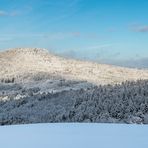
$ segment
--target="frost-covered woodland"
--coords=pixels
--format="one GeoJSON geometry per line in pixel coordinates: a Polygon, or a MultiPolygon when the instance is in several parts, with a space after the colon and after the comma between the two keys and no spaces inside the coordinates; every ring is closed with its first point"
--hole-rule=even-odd
{"type": "MultiPolygon", "coordinates": [[[[131,81],[133,82],[126,81],[121,84],[98,86],[90,86],[86,88],[64,90],[55,92],[53,91],[48,92],[48,91],[43,92],[40,87],[36,87],[28,88],[16,83],[0,83],[0,125],[13,124],[35,123],[56,122],[86,122],[109,123],[129,123],[148,124],[148,80],[139,80],[137,81],[131,81]]],[[[64,83],[60,86],[64,85],[64,83]]]]}

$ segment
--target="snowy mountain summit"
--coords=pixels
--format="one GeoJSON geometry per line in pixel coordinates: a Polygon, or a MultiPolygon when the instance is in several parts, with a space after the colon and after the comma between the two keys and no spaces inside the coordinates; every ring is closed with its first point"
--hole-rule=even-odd
{"type": "Polygon", "coordinates": [[[113,84],[120,83],[124,81],[129,80],[147,79],[148,77],[148,70],[141,70],[125,68],[108,65],[95,63],[91,62],[87,62],[70,59],[68,59],[49,53],[48,50],[44,49],[34,48],[16,48],[18,49],[13,49],[6,51],[0,53],[0,79],[10,78],[14,78],[15,80],[16,81],[27,78],[27,76],[33,77],[38,75],[39,73],[47,76],[49,75],[56,76],[68,79],[73,79],[81,81],[81,80],[96,84],[113,84]]]}

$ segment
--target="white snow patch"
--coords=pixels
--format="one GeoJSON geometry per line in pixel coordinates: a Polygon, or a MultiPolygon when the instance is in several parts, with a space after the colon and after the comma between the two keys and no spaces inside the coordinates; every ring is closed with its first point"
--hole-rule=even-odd
{"type": "Polygon", "coordinates": [[[0,147],[5,148],[42,148],[40,147],[47,148],[148,148],[148,126],[146,125],[132,125],[110,124],[57,124],[53,123],[55,124],[40,124],[9,126],[1,126],[0,129],[0,147]]]}

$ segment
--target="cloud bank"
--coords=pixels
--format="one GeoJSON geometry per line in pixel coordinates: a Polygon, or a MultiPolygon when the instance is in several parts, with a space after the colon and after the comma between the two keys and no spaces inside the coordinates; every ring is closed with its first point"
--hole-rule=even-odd
{"type": "Polygon", "coordinates": [[[136,25],[132,26],[132,31],[137,32],[145,33],[148,32],[148,25],[142,25],[144,26],[139,25],[136,25]]]}

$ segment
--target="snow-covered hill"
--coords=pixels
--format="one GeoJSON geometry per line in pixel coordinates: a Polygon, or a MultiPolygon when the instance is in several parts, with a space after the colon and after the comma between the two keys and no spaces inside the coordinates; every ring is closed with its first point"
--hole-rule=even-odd
{"type": "Polygon", "coordinates": [[[32,123],[55,122],[96,122],[119,123],[129,123],[148,124],[148,71],[146,70],[131,69],[120,67],[115,67],[115,66],[99,64],[91,62],[87,62],[64,58],[53,54],[44,49],[31,48],[19,48],[6,51],[0,53],[0,125],[13,124],[32,123]]]}
{"type": "Polygon", "coordinates": [[[148,77],[148,70],[142,70],[132,69],[117,67],[109,65],[95,63],[91,62],[87,62],[62,58],[64,57],[57,56],[48,52],[48,51],[44,49],[32,48],[16,48],[18,49],[14,49],[6,51],[0,53],[0,77],[1,81],[3,79],[7,81],[7,79],[13,80],[16,81],[27,78],[36,77],[40,74],[41,75],[45,77],[51,76],[56,77],[61,77],[63,78],[72,80],[73,79],[80,81],[87,81],[94,84],[110,84],[119,83],[128,80],[147,79],[148,77]]]}

